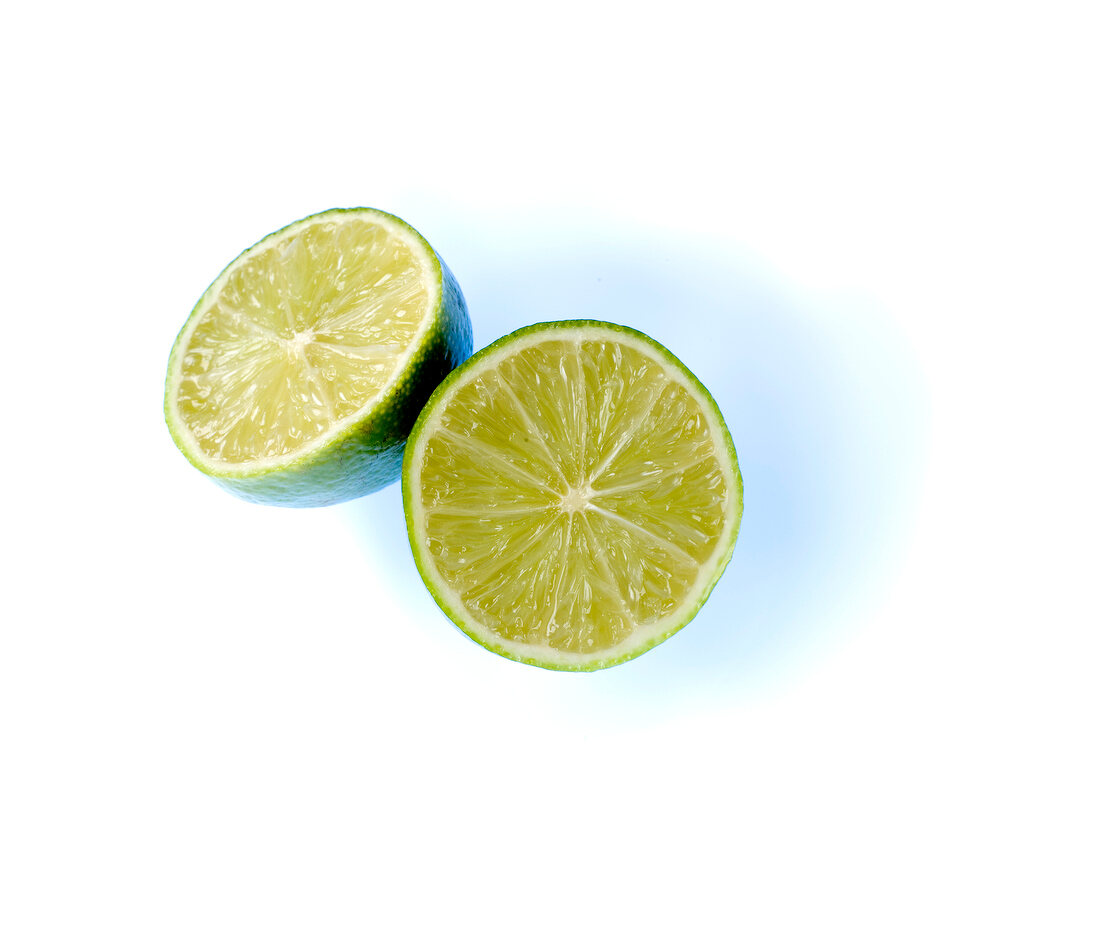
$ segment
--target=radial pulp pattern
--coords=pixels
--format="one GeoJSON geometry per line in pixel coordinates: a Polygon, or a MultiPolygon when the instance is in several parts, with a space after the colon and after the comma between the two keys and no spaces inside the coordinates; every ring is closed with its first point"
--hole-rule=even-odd
{"type": "Polygon", "coordinates": [[[712,397],[670,353],[640,333],[604,322],[549,323],[522,330],[485,350],[451,375],[430,402],[410,441],[405,464],[406,511],[416,560],[437,601],[464,631],[484,645],[514,659],[562,669],[594,669],[631,658],[675,632],[695,614],[730,557],[741,515],[741,482],[732,442],[712,397]]]}
{"type": "Polygon", "coordinates": [[[375,210],[333,210],[308,218],[268,237],[235,260],[208,290],[178,338],[170,361],[166,397],[166,419],[177,443],[195,465],[246,497],[289,504],[321,504],[363,493],[397,476],[403,442],[423,402],[443,376],[470,353],[470,332],[464,302],[449,272],[422,238],[400,220],[375,210]]]}

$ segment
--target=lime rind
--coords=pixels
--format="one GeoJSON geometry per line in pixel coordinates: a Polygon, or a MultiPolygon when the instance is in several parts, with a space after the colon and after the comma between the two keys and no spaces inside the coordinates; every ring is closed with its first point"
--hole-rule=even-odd
{"type": "Polygon", "coordinates": [[[743,512],[743,484],[733,441],[716,402],[708,390],[672,352],[643,333],[621,325],[593,320],[542,323],[522,328],[484,348],[445,378],[424,408],[409,437],[404,459],[402,483],[403,503],[414,561],[429,591],[440,608],[463,633],[488,650],[515,661],[554,670],[592,671],[627,662],[665,641],[691,621],[708,598],[732,557],[743,512]],[[499,365],[507,356],[537,342],[566,339],[571,332],[594,331],[612,340],[644,350],[697,399],[720,448],[730,503],[721,533],[710,557],[701,564],[694,584],[673,612],[652,624],[642,625],[613,647],[591,653],[576,653],[502,637],[475,619],[439,571],[427,547],[423,505],[419,501],[423,446],[456,389],[485,369],[499,365]]]}
{"type": "Polygon", "coordinates": [[[199,300],[177,338],[170,355],[166,383],[164,413],[169,432],[180,451],[198,469],[235,496],[251,501],[293,507],[328,505],[352,499],[380,489],[400,477],[405,441],[421,408],[443,377],[471,355],[472,335],[466,303],[453,274],[424,238],[400,218],[374,208],[331,209],[289,224],[242,252],[221,272],[199,300]],[[241,463],[223,462],[203,453],[181,417],[176,400],[183,358],[191,334],[230,274],[250,258],[314,223],[363,218],[380,225],[414,248],[430,278],[428,306],[421,323],[385,386],[356,412],[332,424],[323,434],[289,454],[241,463]]]}

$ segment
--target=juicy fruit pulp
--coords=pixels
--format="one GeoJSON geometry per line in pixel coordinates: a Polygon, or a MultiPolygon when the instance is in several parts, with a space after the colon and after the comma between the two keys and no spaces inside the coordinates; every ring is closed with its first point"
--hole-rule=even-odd
{"type": "Polygon", "coordinates": [[[358,412],[394,374],[429,308],[430,278],[408,244],[366,221],[312,225],[230,272],[212,306],[192,332],[184,354],[178,400],[181,417],[206,455],[232,464],[292,453],[324,433],[334,424],[358,412]]]}
{"type": "Polygon", "coordinates": [[[741,512],[741,482],[732,445],[712,398],[670,353],[638,333],[603,323],[551,323],[522,331],[487,349],[450,377],[425,409],[406,454],[406,509],[418,565],[443,608],[471,637],[508,657],[558,668],[591,669],[628,659],[671,634],[693,616],[730,557],[741,512]]]}
{"type": "Polygon", "coordinates": [[[269,236],[231,263],[202,298],[172,349],[166,389],[165,417],[176,442],[192,463],[235,493],[257,501],[291,505],[329,504],[374,490],[398,477],[404,441],[423,403],[444,375],[470,354],[470,329],[464,301],[453,277],[424,239],[397,218],[370,208],[322,212],[269,236]]]}

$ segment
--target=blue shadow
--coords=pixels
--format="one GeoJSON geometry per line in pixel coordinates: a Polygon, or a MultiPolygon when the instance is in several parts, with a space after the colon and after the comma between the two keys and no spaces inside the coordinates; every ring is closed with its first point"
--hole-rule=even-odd
{"type": "MultiPolygon", "coordinates": [[[[887,314],[860,297],[798,292],[749,258],[731,250],[702,253],[694,243],[665,234],[579,241],[573,228],[568,249],[546,252],[546,235],[514,242],[509,253],[492,260],[447,256],[467,293],[477,348],[525,324],[552,319],[596,318],[630,325],[656,338],[681,358],[714,395],[734,436],[745,484],[745,514],[733,560],[703,609],[688,627],[655,650],[623,666],[583,677],[561,674],[561,706],[567,715],[630,725],[732,699],[742,701],[790,684],[840,645],[866,621],[876,620],[876,605],[904,553],[920,501],[926,424],[923,378],[913,352],[887,314]]],[[[420,582],[404,539],[399,490],[393,487],[346,508],[368,550],[395,583],[420,582]]]]}

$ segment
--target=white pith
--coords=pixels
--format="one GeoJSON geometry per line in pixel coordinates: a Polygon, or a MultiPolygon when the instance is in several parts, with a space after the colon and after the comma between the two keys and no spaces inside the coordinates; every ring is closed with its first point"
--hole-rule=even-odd
{"type": "MultiPolygon", "coordinates": [[[[594,341],[615,342],[644,354],[659,366],[662,373],[693,397],[706,421],[727,491],[721,532],[708,559],[700,562],[694,583],[680,599],[677,609],[654,622],[636,626],[633,632],[613,646],[588,653],[561,650],[553,646],[517,641],[494,632],[472,614],[463,601],[459,592],[450,586],[421,540],[427,538],[427,524],[421,489],[422,454],[412,454],[407,468],[408,492],[413,529],[411,535],[425,579],[445,609],[467,633],[491,649],[520,660],[565,668],[592,668],[621,661],[625,657],[645,650],[677,631],[695,614],[728,561],[739,525],[741,512],[740,481],[735,458],[723,438],[728,434],[713,401],[690,375],[647,339],[627,331],[592,324],[580,326],[551,327],[523,334],[464,369],[448,387],[447,396],[458,394],[462,386],[489,369],[502,365],[508,358],[542,342],[594,341]]],[[[430,409],[427,420],[422,421],[416,441],[419,449],[426,445],[446,413],[447,403],[441,400],[430,409]]],[[[559,503],[564,511],[576,511],[585,508],[591,496],[590,486],[570,487],[559,503]]]]}
{"type": "MultiPolygon", "coordinates": [[[[236,477],[283,468],[312,455],[331,441],[334,436],[346,432],[371,415],[401,379],[416,354],[423,348],[430,330],[437,319],[442,297],[442,271],[435,254],[417,232],[395,218],[375,210],[335,210],[310,217],[274,233],[244,252],[228,265],[204,294],[178,338],[169,369],[166,410],[174,434],[188,455],[210,473],[221,476],[236,477]],[[287,240],[315,224],[325,223],[340,224],[348,222],[370,222],[405,244],[416,258],[427,294],[424,310],[415,333],[404,350],[398,355],[392,372],[369,399],[352,413],[330,421],[325,431],[288,453],[268,456],[238,463],[215,458],[204,451],[184,421],[177,404],[184,359],[192,334],[215,304],[224,285],[236,269],[266,251],[280,247],[287,240]]],[[[300,334],[287,343],[292,348],[302,343],[300,334]]]]}

